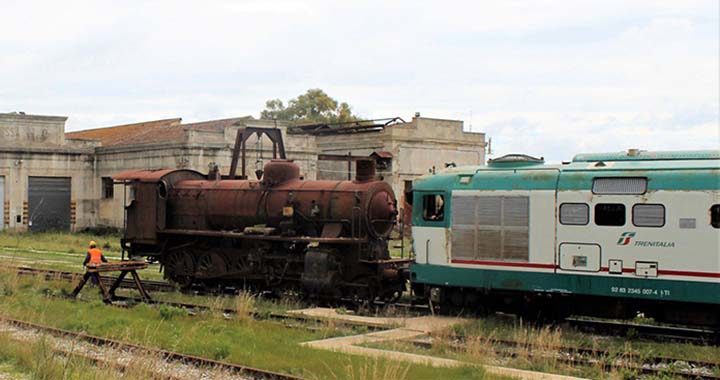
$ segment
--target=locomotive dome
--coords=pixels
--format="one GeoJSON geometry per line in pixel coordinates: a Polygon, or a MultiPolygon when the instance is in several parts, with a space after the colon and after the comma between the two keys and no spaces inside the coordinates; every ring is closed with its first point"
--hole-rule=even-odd
{"type": "Polygon", "coordinates": [[[293,162],[293,160],[274,159],[265,165],[262,181],[273,185],[285,183],[289,181],[299,179],[300,177],[300,169],[298,165],[293,162]]]}

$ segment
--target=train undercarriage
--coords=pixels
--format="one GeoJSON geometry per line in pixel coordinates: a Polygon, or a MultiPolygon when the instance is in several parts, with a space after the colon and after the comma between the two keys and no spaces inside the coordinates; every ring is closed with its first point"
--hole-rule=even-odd
{"type": "Polygon", "coordinates": [[[409,259],[375,259],[367,250],[387,251],[386,243],[381,241],[370,244],[324,244],[297,242],[290,239],[274,241],[210,237],[177,238],[173,236],[165,239],[164,247],[156,254],[140,253],[160,262],[166,278],[176,284],[182,289],[201,288],[208,290],[229,288],[242,289],[254,292],[264,292],[281,293],[287,291],[297,292],[310,298],[327,299],[347,299],[357,301],[376,301],[391,302],[399,298],[406,287],[409,259]]]}
{"type": "Polygon", "coordinates": [[[709,328],[720,332],[720,307],[697,303],[630,299],[572,294],[539,293],[443,286],[430,286],[423,284],[413,284],[413,294],[418,302],[431,302],[439,307],[442,313],[458,315],[459,314],[481,315],[497,312],[504,312],[520,316],[530,321],[547,322],[561,321],[571,316],[584,316],[628,320],[647,318],[662,323],[703,328],[709,328]]]}

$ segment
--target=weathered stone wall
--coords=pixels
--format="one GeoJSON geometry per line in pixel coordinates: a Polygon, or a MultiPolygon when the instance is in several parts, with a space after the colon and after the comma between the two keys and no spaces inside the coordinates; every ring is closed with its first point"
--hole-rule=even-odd
{"type": "Polygon", "coordinates": [[[4,195],[9,207],[9,223],[5,226],[13,230],[27,230],[27,215],[23,215],[23,207],[28,200],[28,177],[34,176],[51,177],[71,177],[71,201],[76,203],[76,224],[70,227],[76,230],[95,225],[97,221],[98,199],[96,195],[97,190],[94,175],[94,157],[91,150],[52,149],[36,150],[29,148],[0,148],[0,176],[4,177],[5,181],[4,195]],[[16,219],[21,216],[20,222],[16,219]]]}
{"type": "Polygon", "coordinates": [[[21,113],[0,113],[0,146],[44,147],[53,146],[60,146],[64,144],[64,128],[67,117],[26,115],[21,113]]]}
{"type": "MultiPolygon", "coordinates": [[[[365,156],[374,152],[387,151],[393,155],[391,171],[378,173],[391,185],[399,198],[403,194],[406,181],[410,181],[433,170],[442,170],[446,164],[453,163],[459,166],[466,165],[482,165],[485,161],[485,134],[464,131],[462,121],[415,117],[407,123],[393,125],[378,133],[369,133],[321,136],[317,137],[317,145],[320,153],[331,154],[351,154],[357,156],[365,156]]],[[[343,162],[318,162],[319,178],[336,179],[346,178],[346,174],[338,173],[347,171],[347,164],[343,162]]]]}

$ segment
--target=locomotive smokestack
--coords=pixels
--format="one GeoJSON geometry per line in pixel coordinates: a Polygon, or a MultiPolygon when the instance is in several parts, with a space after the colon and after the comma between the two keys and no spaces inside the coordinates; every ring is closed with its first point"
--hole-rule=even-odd
{"type": "Polygon", "coordinates": [[[376,169],[375,161],[371,159],[361,159],[356,161],[356,182],[362,182],[371,180],[375,179],[376,169]]]}

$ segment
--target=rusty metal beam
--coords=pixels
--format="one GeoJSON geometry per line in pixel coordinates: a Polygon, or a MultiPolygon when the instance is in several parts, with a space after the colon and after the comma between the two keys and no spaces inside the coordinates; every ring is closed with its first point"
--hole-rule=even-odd
{"type": "Polygon", "coordinates": [[[373,119],[331,123],[320,123],[297,125],[288,127],[288,133],[295,134],[325,135],[379,132],[392,125],[406,123],[401,117],[394,117],[393,118],[373,119]]]}
{"type": "Polygon", "coordinates": [[[349,160],[354,161],[361,160],[365,160],[369,159],[369,156],[357,156],[353,155],[323,154],[318,154],[318,160],[323,161],[347,161],[349,160]]]}

